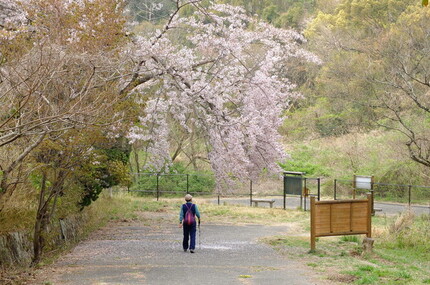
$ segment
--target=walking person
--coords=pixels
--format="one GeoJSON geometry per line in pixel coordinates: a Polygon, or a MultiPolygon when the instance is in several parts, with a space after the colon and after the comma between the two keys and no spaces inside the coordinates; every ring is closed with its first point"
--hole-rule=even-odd
{"type": "Polygon", "coordinates": [[[196,226],[197,224],[196,219],[197,216],[198,220],[198,224],[200,227],[200,213],[198,209],[197,205],[192,203],[192,198],[193,198],[190,194],[186,194],[185,199],[186,203],[182,205],[179,217],[179,223],[180,221],[179,227],[183,226],[183,249],[185,253],[189,249],[192,254],[195,250],[196,230],[196,226]]]}

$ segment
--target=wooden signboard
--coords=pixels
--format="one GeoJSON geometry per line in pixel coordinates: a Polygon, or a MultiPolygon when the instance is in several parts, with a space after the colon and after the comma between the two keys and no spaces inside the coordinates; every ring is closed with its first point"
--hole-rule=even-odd
{"type": "Polygon", "coordinates": [[[371,235],[371,212],[372,208],[371,201],[371,196],[369,193],[366,200],[344,200],[322,201],[316,201],[315,197],[311,197],[311,250],[315,250],[315,241],[316,237],[344,235],[349,235],[366,234],[370,239],[371,235]]]}

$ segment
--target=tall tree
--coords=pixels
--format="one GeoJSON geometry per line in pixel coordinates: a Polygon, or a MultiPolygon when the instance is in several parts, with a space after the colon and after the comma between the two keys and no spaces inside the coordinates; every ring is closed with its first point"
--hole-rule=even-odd
{"type": "Polygon", "coordinates": [[[374,63],[373,68],[378,71],[369,75],[369,80],[378,88],[374,98],[382,110],[388,110],[380,124],[387,128],[394,129],[402,133],[411,158],[420,164],[430,167],[430,72],[430,32],[427,27],[427,23],[430,12],[427,8],[413,7],[401,16],[394,26],[392,25],[386,37],[380,41],[378,52],[371,53],[374,63]]]}
{"type": "Polygon", "coordinates": [[[294,91],[295,85],[282,75],[288,72],[288,61],[295,58],[305,61],[318,62],[317,58],[300,47],[303,37],[293,31],[279,29],[248,16],[242,8],[225,5],[213,5],[206,10],[195,1],[186,2],[178,1],[176,13],[173,13],[165,28],[152,35],[139,35],[135,39],[129,55],[133,62],[137,62],[132,75],[123,87],[122,92],[130,93],[134,92],[143,94],[144,115],[140,119],[140,124],[135,126],[129,134],[130,141],[142,140],[147,142],[147,152],[152,154],[150,167],[158,171],[170,161],[168,135],[170,131],[168,118],[175,120],[183,129],[190,133],[198,128],[197,134],[205,141],[210,163],[217,176],[219,185],[233,178],[256,178],[263,168],[279,172],[276,162],[284,157],[278,129],[282,121],[281,114],[288,107],[290,100],[298,96],[294,91]],[[195,5],[196,11],[192,17],[180,18],[176,15],[185,5],[195,5]],[[153,95],[145,92],[145,85],[156,85],[161,86],[153,95]],[[188,124],[192,124],[195,128],[190,128],[188,124]],[[180,46],[174,43],[180,41],[180,46]]]}
{"type": "MultiPolygon", "coordinates": [[[[76,169],[85,164],[92,152],[93,143],[90,134],[94,135],[98,129],[103,128],[104,136],[116,135],[120,134],[121,126],[130,122],[124,108],[128,103],[123,94],[119,94],[117,87],[119,75],[118,70],[121,66],[119,61],[120,47],[126,42],[125,21],[122,11],[123,2],[114,0],[48,1],[33,0],[14,5],[16,13],[24,15],[4,29],[0,35],[0,151],[0,213],[18,188],[23,192],[32,186],[38,193],[36,216],[34,222],[34,265],[40,260],[50,222],[58,207],[59,201],[68,196],[76,187],[71,187],[76,169]],[[85,134],[88,140],[79,138],[85,134]],[[32,181],[29,177],[41,177],[32,181]]],[[[75,199],[75,205],[92,190],[82,183],[85,179],[81,178],[80,192],[75,199]]]]}
{"type": "Polygon", "coordinates": [[[19,179],[13,177],[13,173],[30,152],[46,138],[46,134],[62,132],[72,129],[95,125],[108,125],[121,120],[121,112],[114,116],[106,116],[106,110],[112,110],[121,99],[121,95],[115,92],[115,79],[118,75],[117,48],[125,38],[124,20],[120,11],[114,8],[120,8],[121,2],[114,0],[85,1],[69,3],[54,0],[44,1],[33,0],[25,3],[21,11],[32,22],[31,26],[20,25],[3,35],[0,53],[2,59],[0,69],[0,150],[8,146],[14,147],[9,157],[0,162],[0,196],[10,195],[19,179]]]}
{"type": "Polygon", "coordinates": [[[396,130],[404,135],[403,142],[407,148],[412,159],[425,166],[430,166],[430,144],[428,139],[429,93],[429,33],[424,20],[429,16],[428,9],[420,6],[416,1],[358,1],[344,0],[333,13],[320,13],[308,27],[306,32],[316,52],[321,54],[325,62],[317,78],[317,95],[326,97],[331,113],[341,120],[351,125],[352,119],[362,118],[357,124],[362,126],[364,120],[374,125],[396,130]]]}

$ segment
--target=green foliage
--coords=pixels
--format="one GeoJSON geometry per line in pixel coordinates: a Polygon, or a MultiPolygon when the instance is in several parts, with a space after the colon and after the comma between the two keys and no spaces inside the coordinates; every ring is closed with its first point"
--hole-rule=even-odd
{"type": "Polygon", "coordinates": [[[279,16],[279,15],[277,12],[277,6],[273,5],[271,5],[263,9],[262,16],[263,19],[269,23],[273,23],[279,16]]]}
{"type": "Polygon", "coordinates": [[[105,165],[99,164],[93,164],[87,163],[81,167],[77,178],[82,189],[82,199],[78,203],[81,207],[81,211],[85,207],[90,205],[94,201],[96,201],[99,195],[103,189],[109,187],[108,181],[103,180],[103,178],[107,178],[105,165]]]}
{"type": "Polygon", "coordinates": [[[283,163],[279,163],[279,164],[283,170],[288,171],[305,172],[307,177],[326,176],[330,174],[325,167],[317,162],[314,158],[314,154],[315,150],[308,146],[304,145],[300,145],[296,150],[291,153],[291,159],[283,163]]]}
{"type": "Polygon", "coordinates": [[[402,215],[398,216],[396,220],[389,225],[389,232],[384,238],[383,248],[395,250],[396,249],[407,249],[412,254],[425,258],[430,250],[430,220],[428,215],[423,215],[417,218],[407,213],[403,213],[402,215]]]}
{"type": "Polygon", "coordinates": [[[380,277],[388,275],[386,274],[388,273],[384,270],[378,269],[377,267],[370,265],[361,265],[353,271],[345,272],[347,273],[354,276],[358,277],[358,280],[354,283],[361,284],[377,284],[377,281],[378,283],[380,277]]]}
{"type": "MultiPolygon", "coordinates": [[[[42,175],[39,173],[31,173],[29,177],[29,181],[30,181],[32,187],[39,191],[41,189],[42,183],[42,175]]],[[[45,183],[46,187],[51,187],[52,183],[50,181],[46,181],[45,183]]]]}
{"type": "Polygon", "coordinates": [[[329,115],[322,116],[316,119],[316,121],[315,125],[317,130],[320,134],[322,137],[335,136],[345,134],[349,131],[347,129],[345,120],[343,119],[341,115],[335,114],[327,114],[329,115]]]}
{"type": "Polygon", "coordinates": [[[275,25],[282,28],[289,28],[287,27],[294,28],[298,28],[299,24],[303,17],[304,11],[303,7],[299,5],[296,5],[292,7],[286,12],[281,14],[276,20],[275,25]]]}
{"type": "Polygon", "coordinates": [[[130,186],[131,182],[131,178],[127,164],[123,163],[122,161],[114,160],[110,160],[108,163],[107,167],[108,171],[108,177],[107,181],[110,186],[109,187],[118,185],[123,186],[130,186]]]}
{"type": "Polygon", "coordinates": [[[83,188],[83,192],[82,199],[79,203],[81,210],[85,207],[90,205],[92,201],[96,200],[103,189],[117,185],[128,186],[131,184],[131,179],[127,165],[131,152],[131,148],[124,139],[119,139],[107,148],[98,147],[95,151],[91,159],[80,167],[77,179],[83,188]]]}
{"type": "Polygon", "coordinates": [[[175,162],[169,169],[169,173],[164,173],[157,175],[153,173],[145,173],[137,174],[136,181],[132,186],[130,190],[147,191],[156,191],[158,186],[158,190],[162,192],[175,194],[175,192],[182,193],[188,192],[193,193],[212,193],[215,187],[215,180],[212,174],[193,171],[188,170],[182,162],[175,162]]]}
{"type": "MultiPolygon", "coordinates": [[[[408,47],[411,40],[401,35],[398,31],[407,30],[406,34],[414,35],[416,42],[421,44],[425,42],[419,31],[424,30],[418,23],[423,11],[417,12],[417,2],[412,0],[403,1],[387,0],[374,0],[364,1],[342,0],[335,8],[317,12],[312,21],[308,24],[304,33],[309,40],[310,47],[324,62],[318,71],[315,80],[315,85],[302,87],[302,92],[308,96],[307,101],[297,109],[293,109],[287,116],[296,122],[287,123],[285,127],[292,128],[297,127],[304,130],[311,128],[306,138],[312,138],[317,134],[321,136],[335,136],[345,134],[349,132],[368,131],[374,128],[379,122],[379,118],[387,118],[387,110],[377,108],[385,104],[380,99],[382,94],[389,91],[384,86],[372,84],[373,81],[390,81],[387,71],[393,70],[394,62],[400,62],[399,58],[410,58],[411,52],[408,47]],[[405,55],[396,57],[399,52],[383,52],[391,46],[405,50],[405,55]],[[384,71],[381,67],[393,60],[393,64],[384,71]],[[306,123],[302,119],[305,113],[315,114],[314,118],[306,115],[306,123]],[[393,38],[393,43],[386,39],[393,38]]],[[[299,131],[297,139],[303,139],[304,133],[299,131]]],[[[420,51],[424,49],[423,45],[413,51],[420,51]]],[[[287,129],[286,132],[294,134],[294,130],[287,129]]],[[[412,65],[406,69],[416,69],[412,65]]],[[[420,61],[426,56],[419,56],[420,61]]],[[[387,97],[386,102],[392,98],[396,97],[387,97]]],[[[411,58],[412,64],[415,59],[411,58]]]]}
{"type": "Polygon", "coordinates": [[[278,27],[287,28],[300,28],[306,16],[312,14],[316,6],[316,1],[312,0],[247,0],[249,1],[241,0],[219,0],[218,3],[224,3],[243,7],[249,14],[256,15],[268,22],[273,24],[278,27]]]}
{"type": "Polygon", "coordinates": [[[356,284],[380,284],[382,280],[391,279],[395,279],[399,283],[405,284],[412,280],[412,275],[408,272],[403,269],[399,268],[388,268],[383,266],[367,265],[360,265],[355,268],[355,270],[345,272],[357,277],[356,284]]]}
{"type": "Polygon", "coordinates": [[[358,243],[356,244],[360,243],[360,238],[356,235],[345,235],[347,236],[342,236],[340,237],[340,241],[345,242],[349,242],[358,243]]]}
{"type": "Polygon", "coordinates": [[[112,148],[106,149],[103,150],[109,160],[122,162],[123,164],[127,164],[129,160],[131,151],[131,148],[129,144],[126,144],[126,147],[122,146],[116,146],[112,148]]]}

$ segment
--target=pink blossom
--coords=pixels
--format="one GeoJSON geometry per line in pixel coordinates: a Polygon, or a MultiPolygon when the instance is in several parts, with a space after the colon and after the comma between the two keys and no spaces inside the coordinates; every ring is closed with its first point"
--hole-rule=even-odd
{"type": "Polygon", "coordinates": [[[131,141],[140,140],[147,144],[147,150],[151,155],[151,163],[146,166],[158,170],[166,163],[170,163],[169,152],[169,128],[173,121],[186,132],[191,132],[190,123],[199,131],[208,151],[208,158],[217,178],[218,187],[227,187],[234,181],[248,179],[257,179],[263,169],[276,173],[280,171],[277,162],[286,157],[278,130],[282,123],[282,112],[288,107],[289,102],[300,95],[294,91],[295,85],[286,78],[283,68],[291,58],[298,58],[310,62],[319,63],[318,58],[301,47],[299,43],[306,40],[299,34],[290,30],[282,30],[247,16],[242,8],[225,5],[214,5],[203,13],[200,9],[192,17],[184,18],[174,17],[165,30],[158,31],[153,35],[138,35],[127,56],[139,63],[132,73],[141,78],[152,78],[138,87],[140,92],[147,100],[139,99],[142,105],[144,115],[140,118],[140,123],[130,130],[129,137],[131,141]],[[159,89],[154,92],[155,84],[159,89]],[[178,33],[183,37],[178,39],[178,33]],[[146,83],[152,82],[150,87],[146,83]]]}

